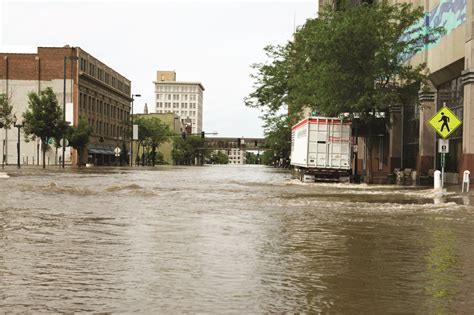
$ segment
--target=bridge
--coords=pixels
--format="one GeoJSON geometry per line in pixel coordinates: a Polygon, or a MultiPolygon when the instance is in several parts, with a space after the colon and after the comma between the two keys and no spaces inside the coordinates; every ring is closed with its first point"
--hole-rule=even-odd
{"type": "Polygon", "coordinates": [[[209,149],[222,150],[226,150],[235,148],[239,148],[243,150],[250,151],[254,150],[257,151],[263,151],[267,149],[265,142],[265,138],[251,138],[239,137],[241,138],[233,137],[206,137],[206,148],[209,149]]]}

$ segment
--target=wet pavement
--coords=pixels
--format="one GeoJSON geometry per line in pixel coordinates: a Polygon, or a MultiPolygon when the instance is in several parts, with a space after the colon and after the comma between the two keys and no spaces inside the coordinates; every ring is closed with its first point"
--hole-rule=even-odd
{"type": "Polygon", "coordinates": [[[159,167],[152,169],[98,169],[69,170],[25,168],[20,171],[9,169],[10,178],[0,178],[0,312],[52,313],[56,312],[169,313],[280,313],[287,312],[378,313],[472,313],[474,309],[474,221],[473,193],[461,194],[456,186],[450,189],[444,198],[426,187],[327,183],[303,184],[291,178],[288,172],[261,166],[206,166],[202,167],[159,167]]]}

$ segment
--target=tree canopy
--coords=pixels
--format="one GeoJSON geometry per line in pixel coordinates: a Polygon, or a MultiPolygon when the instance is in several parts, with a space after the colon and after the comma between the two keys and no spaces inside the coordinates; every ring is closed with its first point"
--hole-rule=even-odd
{"type": "MultiPolygon", "coordinates": [[[[294,38],[285,45],[279,46],[269,46],[264,49],[270,62],[252,65],[255,72],[252,76],[255,82],[254,89],[245,100],[247,106],[261,109],[266,126],[270,132],[275,126],[275,119],[287,115],[290,126],[296,122],[303,112],[318,112],[325,116],[336,116],[342,113],[370,125],[374,120],[387,115],[393,107],[408,103],[416,103],[419,89],[427,82],[428,70],[425,64],[412,65],[406,58],[419,52],[429,44],[437,40],[443,30],[439,28],[433,29],[423,24],[423,10],[408,3],[400,3],[390,4],[385,0],[370,5],[365,3],[340,10],[334,10],[328,7],[322,10],[318,18],[310,19],[294,34],[294,38]]],[[[288,126],[282,123],[280,127],[289,131],[288,126]]]]}
{"type": "Polygon", "coordinates": [[[173,134],[168,125],[164,124],[159,118],[155,117],[139,117],[136,119],[136,123],[138,126],[138,145],[137,160],[139,160],[140,154],[140,146],[142,149],[142,156],[147,156],[152,165],[154,166],[159,156],[156,151],[160,144],[168,141],[173,134]]]}

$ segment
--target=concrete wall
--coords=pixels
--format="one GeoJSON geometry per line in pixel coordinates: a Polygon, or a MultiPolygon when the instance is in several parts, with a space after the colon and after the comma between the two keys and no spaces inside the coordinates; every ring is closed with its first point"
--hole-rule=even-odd
{"type": "MultiPolygon", "coordinates": [[[[63,80],[42,81],[26,80],[6,80],[2,79],[0,82],[0,93],[6,93],[10,98],[10,103],[13,107],[12,113],[16,114],[18,118],[28,109],[28,93],[33,92],[37,93],[40,87],[43,89],[50,86],[56,94],[58,100],[58,104],[62,107],[63,91],[63,80]]],[[[42,164],[42,155],[40,151],[38,158],[38,149],[40,149],[40,140],[34,140],[26,141],[21,128],[20,147],[21,154],[20,159],[22,164],[38,164],[42,164]]],[[[17,164],[17,139],[18,137],[17,128],[13,128],[9,130],[0,129],[0,139],[5,140],[6,146],[6,164],[17,164]]],[[[47,165],[53,165],[58,163],[61,152],[57,155],[54,146],[47,153],[45,159],[47,165]]],[[[66,91],[66,96],[67,100],[71,100],[71,80],[67,80],[66,91]]],[[[71,158],[69,147],[66,152],[66,162],[70,164],[71,158]]]]}

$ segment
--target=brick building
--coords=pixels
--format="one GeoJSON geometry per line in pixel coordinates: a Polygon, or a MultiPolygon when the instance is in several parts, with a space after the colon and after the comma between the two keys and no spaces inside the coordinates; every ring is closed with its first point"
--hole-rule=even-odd
{"type": "MultiPolygon", "coordinates": [[[[0,53],[0,93],[7,94],[13,107],[13,112],[19,117],[28,107],[28,92],[37,92],[50,86],[57,96],[59,104],[63,106],[64,84],[66,82],[66,117],[72,124],[76,125],[80,117],[86,118],[93,131],[90,143],[82,160],[101,165],[112,164],[114,157],[114,147],[128,141],[130,132],[129,119],[131,96],[131,81],[89,54],[80,47],[38,47],[37,53],[0,53]]],[[[27,142],[21,136],[21,160],[23,164],[42,164],[39,140],[27,142]]],[[[17,155],[16,146],[17,141],[16,130],[0,130],[0,138],[5,140],[6,163],[15,164],[17,155]]],[[[57,151],[53,149],[46,153],[46,164],[51,165],[60,163],[61,157],[61,150],[57,151]]],[[[75,150],[67,148],[65,158],[66,163],[74,165],[78,162],[75,150]]]]}

